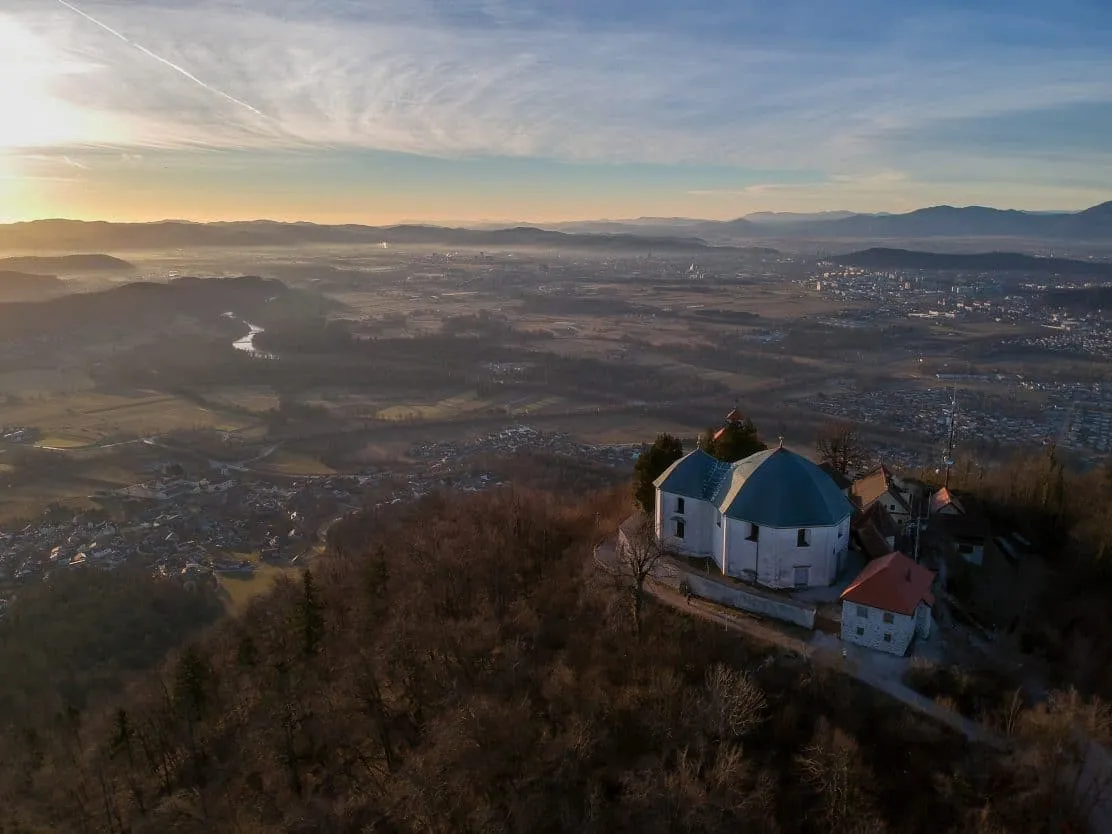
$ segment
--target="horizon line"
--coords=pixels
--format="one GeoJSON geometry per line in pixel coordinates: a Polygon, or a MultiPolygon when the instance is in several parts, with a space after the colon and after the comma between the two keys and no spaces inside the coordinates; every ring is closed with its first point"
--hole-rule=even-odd
{"type": "Polygon", "coordinates": [[[852,211],[848,210],[788,211],[758,210],[734,217],[718,220],[708,218],[678,215],[670,216],[642,216],[618,218],[596,217],[556,220],[501,219],[493,218],[423,220],[403,218],[387,223],[355,222],[330,222],[302,219],[290,220],[261,216],[198,220],[165,217],[140,220],[89,219],[66,217],[40,217],[31,219],[0,221],[0,227],[38,223],[64,222],[73,223],[105,223],[119,225],[150,225],[176,223],[194,225],[206,225],[240,223],[269,223],[291,225],[343,226],[361,226],[369,228],[382,228],[394,226],[436,226],[453,229],[453,224],[505,224],[509,226],[542,228],[546,225],[584,223],[630,223],[648,220],[675,221],[725,224],[757,215],[804,216],[817,216],[843,213],[849,216],[898,216],[937,208],[968,209],[979,209],[1035,215],[1046,214],[1076,214],[1112,202],[1109,200],[1072,209],[1003,209],[980,204],[956,205],[944,203],[927,205],[905,211],[852,211]]]}

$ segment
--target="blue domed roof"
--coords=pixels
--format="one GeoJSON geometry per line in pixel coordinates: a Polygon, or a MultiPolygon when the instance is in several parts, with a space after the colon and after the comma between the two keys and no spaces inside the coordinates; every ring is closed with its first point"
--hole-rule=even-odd
{"type": "Polygon", "coordinates": [[[666,492],[714,503],[723,515],[767,527],[791,528],[836,526],[852,514],[852,505],[827,474],[810,460],[781,447],[757,453],[732,464],[721,463],[702,451],[693,452],[673,464],[656,482],[657,487],[666,492]]]}

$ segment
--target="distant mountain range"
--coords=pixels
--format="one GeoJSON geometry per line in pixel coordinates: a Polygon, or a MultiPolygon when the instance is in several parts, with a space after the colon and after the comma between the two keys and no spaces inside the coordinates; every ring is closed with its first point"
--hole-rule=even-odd
{"type": "Polygon", "coordinates": [[[846,240],[940,238],[1017,238],[1043,240],[1112,241],[1112,205],[1110,201],[1079,212],[1029,212],[978,207],[935,206],[901,214],[858,214],[847,212],[827,212],[808,214],[763,212],[728,221],[641,218],[636,220],[621,220],[552,224],[547,227],[580,233],[621,233],[663,235],[680,233],[698,237],[714,244],[734,244],[755,239],[846,240]]]}
{"type": "MultiPolygon", "coordinates": [[[[834,241],[1005,238],[1057,241],[1112,241],[1112,201],[1078,212],[1028,212],[980,207],[935,206],[901,214],[853,214],[845,212],[802,214],[763,212],[728,221],[646,217],[633,219],[547,224],[546,228],[531,226],[456,228],[428,225],[363,226],[259,221],[212,223],[177,221],[131,224],[53,220],[0,225],[0,250],[39,251],[141,250],[223,246],[278,246],[323,243],[426,245],[490,248],[536,247],[621,252],[699,251],[711,246],[747,246],[758,241],[834,241]]],[[[89,271],[91,266],[7,266],[11,269],[55,272],[89,271]]],[[[121,269],[118,263],[104,268],[121,269]]]]}
{"type": "MultiPolygon", "coordinates": [[[[203,224],[178,221],[132,224],[62,220],[46,220],[0,226],[0,250],[62,251],[87,250],[91,248],[117,250],[172,249],[200,247],[277,246],[327,243],[425,245],[484,247],[534,247],[636,252],[655,251],[698,251],[708,248],[707,242],[685,235],[660,236],[637,234],[575,234],[529,227],[482,230],[413,225],[382,227],[260,221],[203,224]]],[[[50,271],[63,271],[53,266],[50,271]]]]}
{"type": "Polygon", "coordinates": [[[996,252],[980,254],[944,254],[888,248],[872,248],[827,259],[835,263],[867,269],[882,270],[917,269],[923,270],[975,272],[979,273],[1020,272],[1031,275],[1092,277],[1097,278],[1112,278],[1112,263],[1058,258],[1045,258],[1006,252],[996,252]]]}

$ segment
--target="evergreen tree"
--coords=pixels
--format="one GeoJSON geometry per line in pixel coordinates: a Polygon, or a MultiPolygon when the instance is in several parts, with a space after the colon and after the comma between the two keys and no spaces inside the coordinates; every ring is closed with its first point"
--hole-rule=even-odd
{"type": "Polygon", "coordinates": [[[700,436],[699,447],[722,462],[734,462],[769,448],[761,439],[751,418],[739,416],[735,419],[729,419],[721,429],[709,429],[700,436]]]}
{"type": "Polygon", "coordinates": [[[682,442],[674,436],[666,433],[660,433],[653,444],[642,451],[636,462],[633,489],[636,504],[648,515],[655,515],[655,487],[653,482],[673,463],[683,456],[682,442]]]}
{"type": "Polygon", "coordinates": [[[303,594],[298,606],[298,612],[303,641],[303,648],[305,656],[311,656],[316,654],[324,632],[323,606],[311,572],[307,570],[303,572],[303,594]]]}

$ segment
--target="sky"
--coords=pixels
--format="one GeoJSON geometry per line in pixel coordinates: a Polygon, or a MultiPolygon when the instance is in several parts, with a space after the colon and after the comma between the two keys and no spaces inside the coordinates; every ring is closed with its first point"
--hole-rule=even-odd
{"type": "Polygon", "coordinates": [[[360,223],[514,221],[683,216],[725,219],[756,211],[900,211],[940,204],[1069,211],[1112,199],[1112,4],[1105,0],[836,0],[266,0],[0,0],[0,222],[59,217],[129,221],[270,219],[360,223]]]}

